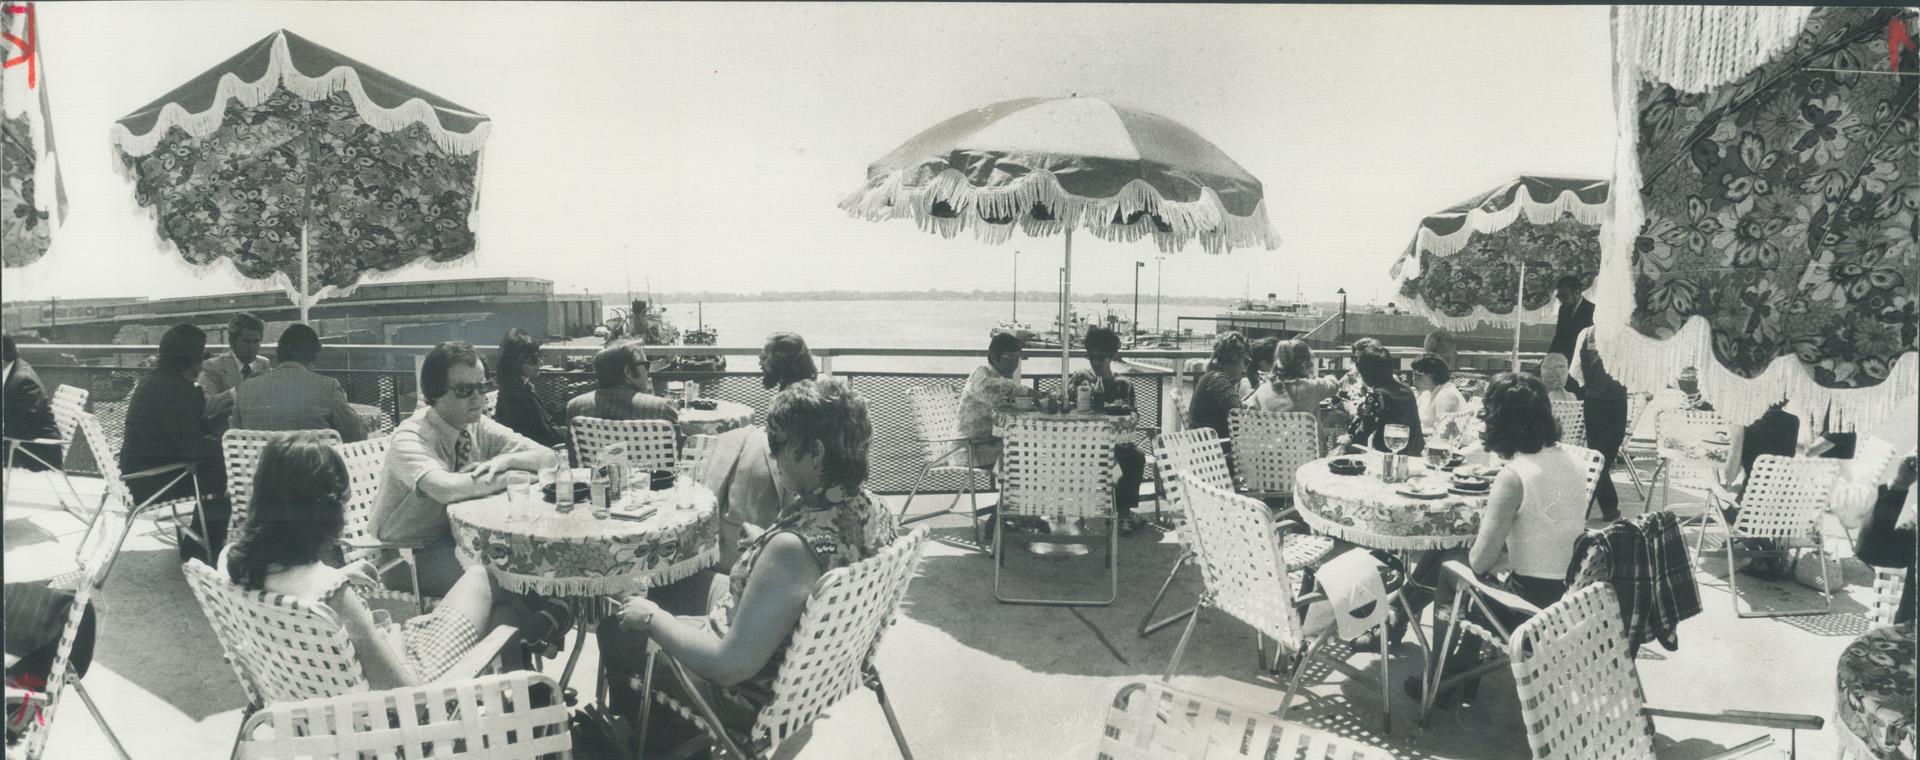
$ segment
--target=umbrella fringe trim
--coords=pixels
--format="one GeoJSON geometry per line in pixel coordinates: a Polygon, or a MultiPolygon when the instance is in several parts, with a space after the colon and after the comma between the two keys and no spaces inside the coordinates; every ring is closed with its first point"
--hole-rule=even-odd
{"type": "Polygon", "coordinates": [[[424,126],[441,149],[462,155],[481,150],[491,130],[491,120],[482,120],[471,133],[450,132],[439,121],[434,107],[420,98],[413,98],[390,109],[374,103],[368,96],[356,70],[341,65],[316,78],[301,74],[293,65],[284,35],[275,38],[268,67],[261,78],[249,83],[231,72],[223,73],[209,108],[194,114],[176,102],[165,103],[152,128],[137,136],[117,121],[112,128],[112,140],[121,151],[136,157],[151,154],[172,127],[179,127],[195,138],[203,138],[220,128],[228,100],[237,100],[245,107],[255,107],[266,101],[276,88],[283,86],[290,92],[309,101],[324,100],[336,92],[348,92],[361,119],[377,130],[390,133],[419,123],[424,126]]]}
{"type": "Polygon", "coordinates": [[[1497,232],[1510,226],[1523,214],[1530,224],[1540,225],[1551,224],[1566,214],[1582,224],[1601,225],[1609,216],[1609,202],[1594,204],[1583,201],[1574,190],[1564,191],[1550,202],[1535,202],[1524,190],[1516,192],[1514,202],[1501,209],[1490,211],[1474,208],[1466,212],[1464,222],[1458,230],[1447,234],[1437,233],[1423,225],[1417,229],[1415,255],[1425,253],[1437,256],[1448,256],[1466,247],[1473,234],[1497,232]]]}
{"type": "MultiPolygon", "coordinates": [[[[1613,217],[1600,227],[1601,268],[1595,284],[1595,346],[1610,374],[1628,387],[1643,390],[1668,387],[1686,367],[1696,368],[1700,392],[1730,424],[1747,425],[1761,417],[1774,403],[1787,398],[1806,421],[1829,413],[1833,430],[1871,429],[1912,403],[1920,389],[1920,352],[1902,352],[1879,385],[1860,388],[1833,388],[1817,384],[1810,369],[1794,355],[1776,356],[1757,377],[1742,377],[1723,366],[1714,355],[1712,329],[1706,318],[1695,314],[1667,338],[1643,335],[1628,322],[1636,309],[1634,278],[1632,272],[1633,242],[1645,218],[1639,190],[1642,183],[1637,154],[1639,85],[1644,78],[1631,59],[1623,59],[1616,43],[1615,97],[1616,137],[1614,188],[1629,188],[1614,195],[1613,217]],[[1809,405],[1806,399],[1822,399],[1809,405]]],[[[1616,15],[1614,33],[1619,35],[1619,20],[1616,15]]]]}
{"type": "Polygon", "coordinates": [[[950,239],[969,229],[982,243],[997,244],[1009,241],[1015,228],[1033,237],[1058,234],[1071,225],[1109,242],[1134,242],[1152,236],[1161,252],[1174,253],[1196,239],[1209,254],[1222,254],[1236,247],[1277,249],[1280,239],[1271,229],[1263,199],[1247,217],[1228,214],[1214,189],[1201,188],[1201,198],[1190,202],[1168,201],[1145,180],[1132,180],[1109,198],[1088,198],[1065,191],[1051,172],[1036,170],[1000,187],[974,187],[959,170],[947,169],[923,184],[908,186],[904,170],[870,180],[865,187],[848,195],[838,205],[852,216],[869,221],[912,218],[921,229],[950,239]],[[1029,212],[1037,203],[1053,208],[1056,219],[1034,219],[1029,212]],[[931,212],[936,202],[944,202],[957,213],[954,217],[937,217],[931,212]],[[1124,217],[1143,212],[1149,214],[1134,224],[1113,223],[1115,215],[1124,217]],[[1159,216],[1171,229],[1163,232],[1155,227],[1150,216],[1159,216]],[[985,217],[1014,219],[1004,224],[988,223],[985,217]]]}
{"type": "Polygon", "coordinates": [[[1795,42],[1813,10],[1809,6],[1628,6],[1615,6],[1616,57],[1634,67],[1643,76],[1691,93],[1700,93],[1733,82],[1764,65],[1795,42]]]}

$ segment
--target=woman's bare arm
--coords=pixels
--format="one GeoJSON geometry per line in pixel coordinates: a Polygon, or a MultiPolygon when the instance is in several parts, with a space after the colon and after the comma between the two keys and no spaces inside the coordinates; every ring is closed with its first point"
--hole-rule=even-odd
{"type": "Polygon", "coordinates": [[[707,628],[666,615],[656,615],[650,623],[651,638],[686,667],[723,686],[741,683],[760,671],[797,624],[813,587],[822,574],[819,566],[798,535],[787,533],[776,536],[767,543],[747,580],[743,595],[736,602],[729,632],[724,639],[714,636],[707,628]]]}
{"type": "Polygon", "coordinates": [[[1509,468],[1498,474],[1491,487],[1486,511],[1476,538],[1469,550],[1469,565],[1476,574],[1484,575],[1492,569],[1505,551],[1506,542],[1515,522],[1523,498],[1523,486],[1519,476],[1509,468]]]}

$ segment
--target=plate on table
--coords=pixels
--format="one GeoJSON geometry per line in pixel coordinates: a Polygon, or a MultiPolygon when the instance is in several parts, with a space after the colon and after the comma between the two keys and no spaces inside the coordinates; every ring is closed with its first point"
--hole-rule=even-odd
{"type": "Polygon", "coordinates": [[[1339,457],[1328,462],[1328,469],[1335,474],[1342,475],[1358,475],[1366,472],[1367,468],[1364,461],[1353,457],[1339,457]]]}
{"type": "Polygon", "coordinates": [[[1450,477],[1450,485],[1463,492],[1484,493],[1489,490],[1492,482],[1491,478],[1471,475],[1464,475],[1457,472],[1450,477]]]}
{"type": "Polygon", "coordinates": [[[1404,497],[1419,499],[1435,499],[1442,498],[1448,494],[1448,488],[1444,485],[1438,483],[1424,482],[1408,482],[1393,489],[1395,493],[1404,497]]]}
{"type": "Polygon", "coordinates": [[[1703,442],[1710,445],[1723,446],[1730,445],[1731,441],[1730,436],[1727,431],[1716,431],[1709,435],[1703,438],[1703,442]]]}

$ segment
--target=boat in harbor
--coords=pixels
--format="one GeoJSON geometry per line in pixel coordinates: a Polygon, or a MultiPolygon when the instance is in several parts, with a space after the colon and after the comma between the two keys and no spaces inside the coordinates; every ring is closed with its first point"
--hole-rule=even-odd
{"type": "Polygon", "coordinates": [[[1272,337],[1290,339],[1310,333],[1327,322],[1332,315],[1312,305],[1279,299],[1275,293],[1268,293],[1264,302],[1247,298],[1210,317],[1180,317],[1176,322],[1193,321],[1211,322],[1215,334],[1229,330],[1238,331],[1251,340],[1272,337]]]}
{"type": "MultiPolygon", "coordinates": [[[[632,300],[629,309],[615,308],[604,325],[608,331],[605,341],[609,344],[626,339],[636,339],[646,346],[671,346],[675,345],[704,346],[717,345],[718,330],[705,327],[703,318],[696,329],[682,333],[666,315],[666,308],[646,300],[632,300]]],[[[657,369],[663,371],[704,372],[723,372],[726,368],[726,357],[717,355],[677,355],[665,358],[657,369]]]]}

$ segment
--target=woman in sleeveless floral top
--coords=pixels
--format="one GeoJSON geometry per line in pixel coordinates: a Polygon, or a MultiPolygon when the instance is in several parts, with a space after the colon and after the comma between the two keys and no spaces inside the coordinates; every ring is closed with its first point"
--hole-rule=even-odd
{"type": "MultiPolygon", "coordinates": [[[[871,430],[864,399],[838,380],[799,382],[779,394],[771,404],[767,424],[769,444],[782,485],[798,495],[767,531],[742,542],[740,554],[708,616],[676,618],[642,595],[628,598],[618,615],[599,630],[601,650],[609,671],[629,677],[610,677],[610,707],[616,716],[631,717],[638,708],[638,695],[631,691],[630,676],[645,660],[647,640],[654,641],[703,682],[696,684],[731,730],[746,731],[767,699],[783,653],[816,582],[827,572],[874,556],[895,539],[898,529],[893,517],[864,487],[871,430]]],[[[653,679],[665,689],[676,680],[669,677],[653,679]]]]}

